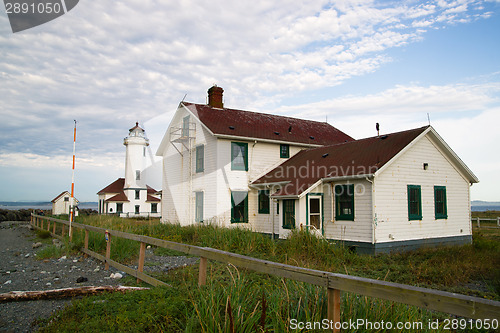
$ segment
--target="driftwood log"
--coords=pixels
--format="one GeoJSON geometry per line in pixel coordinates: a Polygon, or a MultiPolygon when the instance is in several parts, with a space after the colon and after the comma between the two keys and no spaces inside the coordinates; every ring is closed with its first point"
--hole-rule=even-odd
{"type": "Polygon", "coordinates": [[[128,291],[144,290],[150,288],[137,287],[115,286],[84,286],[84,287],[56,289],[39,291],[13,291],[0,294],[0,303],[16,301],[26,301],[52,299],[65,298],[70,297],[92,295],[111,292],[119,292],[124,293],[128,291]]]}

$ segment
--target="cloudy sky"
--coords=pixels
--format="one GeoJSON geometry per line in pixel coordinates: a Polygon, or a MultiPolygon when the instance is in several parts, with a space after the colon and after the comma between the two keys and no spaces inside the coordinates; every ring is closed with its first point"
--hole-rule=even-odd
{"type": "Polygon", "coordinates": [[[356,138],[376,135],[374,123],[379,122],[384,133],[427,125],[429,115],[433,126],[482,182],[473,186],[472,199],[499,201],[500,135],[500,1],[450,0],[411,1],[329,0],[291,1],[246,0],[176,1],[142,0],[96,1],[82,0],[73,10],[49,23],[13,34],[4,9],[0,15],[0,179],[2,186],[0,201],[49,200],[70,187],[74,119],[78,121],[77,162],[75,194],[80,201],[97,201],[96,192],[124,174],[124,139],[137,120],[146,130],[154,153],[176,107],[183,98],[189,102],[205,103],[207,90],[214,82],[223,88],[226,107],[274,113],[328,122],[356,138]]]}

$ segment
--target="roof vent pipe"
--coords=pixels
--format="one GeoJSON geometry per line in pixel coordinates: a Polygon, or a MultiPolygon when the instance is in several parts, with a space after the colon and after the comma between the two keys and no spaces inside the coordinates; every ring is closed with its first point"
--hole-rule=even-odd
{"type": "Polygon", "coordinates": [[[208,105],[212,107],[219,108],[223,108],[223,89],[214,84],[211,88],[208,89],[208,105]]]}

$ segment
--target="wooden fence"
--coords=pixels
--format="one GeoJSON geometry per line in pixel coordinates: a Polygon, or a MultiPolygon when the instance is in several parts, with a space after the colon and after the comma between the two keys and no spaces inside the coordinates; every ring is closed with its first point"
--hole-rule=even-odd
{"type": "MultiPolygon", "coordinates": [[[[84,246],[80,251],[104,262],[107,270],[110,265],[154,286],[166,284],[143,273],[146,244],[152,245],[169,249],[200,257],[198,285],[205,285],[208,259],[230,264],[251,270],[307,283],[327,288],[328,311],[328,319],[340,325],[340,299],[341,291],[397,302],[468,318],[484,320],[485,319],[500,321],[500,302],[448,292],[341,274],[298,267],[259,259],[215,249],[184,244],[154,238],[146,236],[105,229],[72,222],[72,229],[77,228],[85,231],[84,246]],[[140,242],[138,269],[136,270],[110,259],[112,237],[118,237],[140,242]],[[90,231],[103,234],[107,241],[105,257],[88,249],[89,234],[90,231]]],[[[32,214],[31,224],[36,228],[49,231],[55,237],[60,238],[64,237],[56,234],[56,223],[62,224],[62,235],[65,235],[65,227],[70,222],[62,220],[32,214]]],[[[338,325],[333,324],[334,331],[338,331],[338,325]]]]}
{"type": "Polygon", "coordinates": [[[480,221],[496,221],[496,226],[492,225],[492,223],[491,223],[487,226],[483,226],[483,228],[500,228],[500,217],[494,218],[482,218],[478,217],[476,218],[472,218],[472,222],[474,222],[475,221],[478,228],[481,228],[480,221]]]}

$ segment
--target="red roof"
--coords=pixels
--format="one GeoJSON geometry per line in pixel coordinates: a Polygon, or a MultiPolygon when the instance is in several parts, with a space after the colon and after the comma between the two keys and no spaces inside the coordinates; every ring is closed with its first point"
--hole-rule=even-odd
{"type": "Polygon", "coordinates": [[[154,195],[155,193],[159,193],[156,190],[148,185],[146,185],[147,189],[147,194],[150,195],[154,195]]]}
{"type": "Polygon", "coordinates": [[[317,145],[329,145],[346,142],[355,140],[353,138],[327,123],[300,119],[283,116],[253,112],[225,108],[221,109],[205,105],[183,102],[182,104],[187,108],[204,124],[216,135],[221,135],[236,136],[244,138],[252,138],[317,145]]]}
{"type": "Polygon", "coordinates": [[[253,184],[260,184],[284,182],[290,182],[277,189],[273,196],[294,196],[299,195],[320,180],[324,178],[373,174],[384,165],[430,126],[420,128],[353,141],[346,143],[303,150],[298,153],[262,177],[253,182],[253,184]]]}
{"type": "Polygon", "coordinates": [[[120,193],[106,200],[106,202],[129,202],[128,198],[127,197],[123,191],[120,192],[120,193]]]}
{"type": "MultiPolygon", "coordinates": [[[[57,197],[50,201],[53,203],[54,203],[67,193],[69,195],[71,194],[67,191],[63,191],[62,193],[57,196],[57,197]]],[[[79,201],[75,198],[74,198],[77,203],[79,201]]]]}
{"type": "Polygon", "coordinates": [[[118,179],[109,185],[98,192],[97,194],[114,193],[118,193],[122,192],[124,188],[125,180],[124,178],[118,178],[118,179]]]}
{"type": "MultiPolygon", "coordinates": [[[[106,200],[106,201],[111,202],[127,202],[129,201],[126,195],[123,190],[125,183],[125,178],[118,178],[118,179],[97,193],[98,195],[102,194],[111,193],[116,193],[116,195],[106,200]]],[[[161,200],[157,198],[151,196],[158,192],[153,188],[146,184],[147,192],[147,202],[158,202],[161,200]]]]}
{"type": "Polygon", "coordinates": [[[146,203],[147,202],[158,202],[162,201],[160,199],[148,194],[147,197],[146,203]]]}
{"type": "Polygon", "coordinates": [[[144,131],[138,124],[138,122],[136,122],[136,126],[132,127],[134,128],[129,129],[129,133],[130,132],[136,129],[141,129],[139,130],[144,131]]]}
{"type": "Polygon", "coordinates": [[[54,203],[55,202],[61,197],[65,194],[68,193],[69,195],[69,192],[68,191],[64,191],[56,197],[50,202],[54,203]]]}

